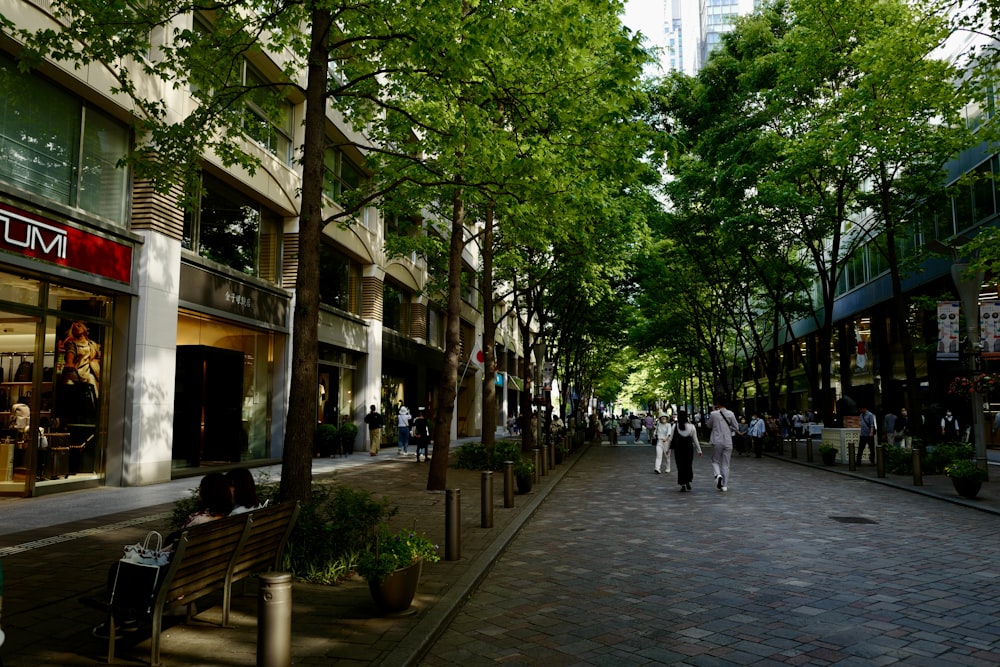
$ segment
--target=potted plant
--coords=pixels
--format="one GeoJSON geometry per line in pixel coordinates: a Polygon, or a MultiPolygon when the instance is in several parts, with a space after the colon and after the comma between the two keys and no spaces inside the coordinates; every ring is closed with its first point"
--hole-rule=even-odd
{"type": "Polygon", "coordinates": [[[819,447],[819,453],[824,464],[829,465],[835,465],[837,458],[840,453],[840,448],[834,445],[828,444],[821,444],[819,447]]]}
{"type": "Polygon", "coordinates": [[[338,434],[340,449],[341,453],[347,455],[353,452],[359,429],[352,421],[344,421],[339,427],[338,434]]]}
{"type": "Polygon", "coordinates": [[[514,475],[518,493],[523,494],[530,492],[533,482],[535,470],[534,462],[523,456],[522,456],[515,462],[514,471],[514,475]]]}
{"type": "Polygon", "coordinates": [[[323,457],[323,458],[331,456],[335,451],[337,447],[338,435],[338,430],[336,426],[332,424],[321,424],[316,427],[314,445],[314,456],[323,457]]]}
{"type": "Polygon", "coordinates": [[[418,585],[423,562],[439,562],[438,547],[425,536],[410,530],[390,531],[385,525],[380,525],[375,532],[374,540],[358,559],[357,572],[368,581],[370,591],[377,608],[383,615],[406,611],[410,607],[418,585]]]}
{"type": "Polygon", "coordinates": [[[988,477],[987,471],[977,466],[973,460],[961,459],[954,461],[944,468],[944,472],[950,478],[957,493],[964,498],[973,499],[978,495],[982,484],[988,477]]]}

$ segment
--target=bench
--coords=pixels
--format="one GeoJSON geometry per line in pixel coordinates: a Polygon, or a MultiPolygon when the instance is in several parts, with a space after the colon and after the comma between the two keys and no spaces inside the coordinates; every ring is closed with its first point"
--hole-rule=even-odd
{"type": "MultiPolygon", "coordinates": [[[[282,503],[272,507],[260,509],[193,527],[183,531],[175,545],[173,555],[162,573],[149,615],[144,619],[151,624],[150,665],[160,665],[160,641],[164,612],[171,607],[186,606],[186,620],[192,619],[192,606],[198,599],[221,590],[223,594],[222,627],[228,627],[233,584],[259,572],[278,568],[284,549],[299,512],[299,503],[282,503]]],[[[108,664],[113,663],[115,651],[115,616],[117,611],[110,602],[103,605],[108,615],[108,664]]]]}

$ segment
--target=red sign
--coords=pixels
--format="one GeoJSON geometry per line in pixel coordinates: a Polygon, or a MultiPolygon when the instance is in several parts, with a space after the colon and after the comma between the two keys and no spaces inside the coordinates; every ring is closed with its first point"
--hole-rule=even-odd
{"type": "Polygon", "coordinates": [[[48,262],[128,284],[131,278],[132,247],[76,228],[66,226],[0,203],[0,250],[48,262]]]}

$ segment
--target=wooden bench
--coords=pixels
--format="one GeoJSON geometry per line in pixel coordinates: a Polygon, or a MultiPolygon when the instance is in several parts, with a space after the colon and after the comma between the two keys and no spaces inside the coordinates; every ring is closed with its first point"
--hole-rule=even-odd
{"type": "MultiPolygon", "coordinates": [[[[160,640],[164,613],[168,608],[185,606],[187,621],[192,617],[192,604],[203,597],[221,590],[223,594],[222,627],[228,627],[233,584],[259,572],[278,568],[284,549],[299,512],[299,503],[282,503],[272,507],[260,509],[193,527],[182,532],[175,546],[170,562],[163,571],[152,603],[151,612],[144,620],[151,624],[150,665],[160,665],[160,640]]],[[[113,663],[115,651],[115,614],[122,612],[107,602],[108,664],[113,663]]]]}

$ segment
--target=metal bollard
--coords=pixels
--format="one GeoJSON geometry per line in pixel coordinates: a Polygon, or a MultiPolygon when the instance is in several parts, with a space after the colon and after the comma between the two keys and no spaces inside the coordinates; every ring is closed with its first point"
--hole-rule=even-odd
{"type": "Polygon", "coordinates": [[[806,440],[806,459],[808,463],[813,463],[814,459],[813,454],[813,441],[812,436],[806,440]]]}
{"type": "Polygon", "coordinates": [[[541,452],[539,448],[533,448],[533,458],[534,468],[533,479],[533,483],[540,483],[541,467],[541,452]]]}
{"type": "Polygon", "coordinates": [[[291,574],[280,572],[261,573],[259,580],[258,605],[257,667],[289,667],[291,663],[291,621],[292,599],[291,574]]]}
{"type": "Polygon", "coordinates": [[[504,508],[510,508],[514,507],[514,474],[513,470],[514,466],[514,461],[504,461],[504,491],[504,508]]]}
{"type": "Polygon", "coordinates": [[[790,445],[791,449],[790,450],[790,459],[797,459],[797,437],[792,437],[790,445]]]}
{"type": "Polygon", "coordinates": [[[547,445],[543,445],[541,449],[542,449],[542,454],[541,459],[542,463],[541,470],[541,475],[545,477],[548,473],[549,448],[547,445]]]}
{"type": "Polygon", "coordinates": [[[912,452],[913,480],[914,486],[923,486],[920,452],[919,448],[913,447],[912,452]]]}
{"type": "Polygon", "coordinates": [[[456,561],[461,559],[461,518],[460,489],[448,489],[446,493],[446,499],[445,518],[446,522],[445,545],[445,559],[449,561],[456,561]]]}
{"type": "Polygon", "coordinates": [[[856,464],[855,451],[856,443],[852,442],[848,442],[849,471],[856,471],[856,464]]]}
{"type": "Polygon", "coordinates": [[[876,447],[876,472],[878,478],[885,478],[886,474],[886,459],[885,446],[883,443],[879,443],[876,447]]]}
{"type": "Polygon", "coordinates": [[[481,471],[481,528],[493,528],[493,471],[481,471]]]}
{"type": "Polygon", "coordinates": [[[549,459],[548,466],[549,470],[554,470],[556,465],[556,461],[555,452],[558,445],[555,443],[549,447],[549,459]]]}

